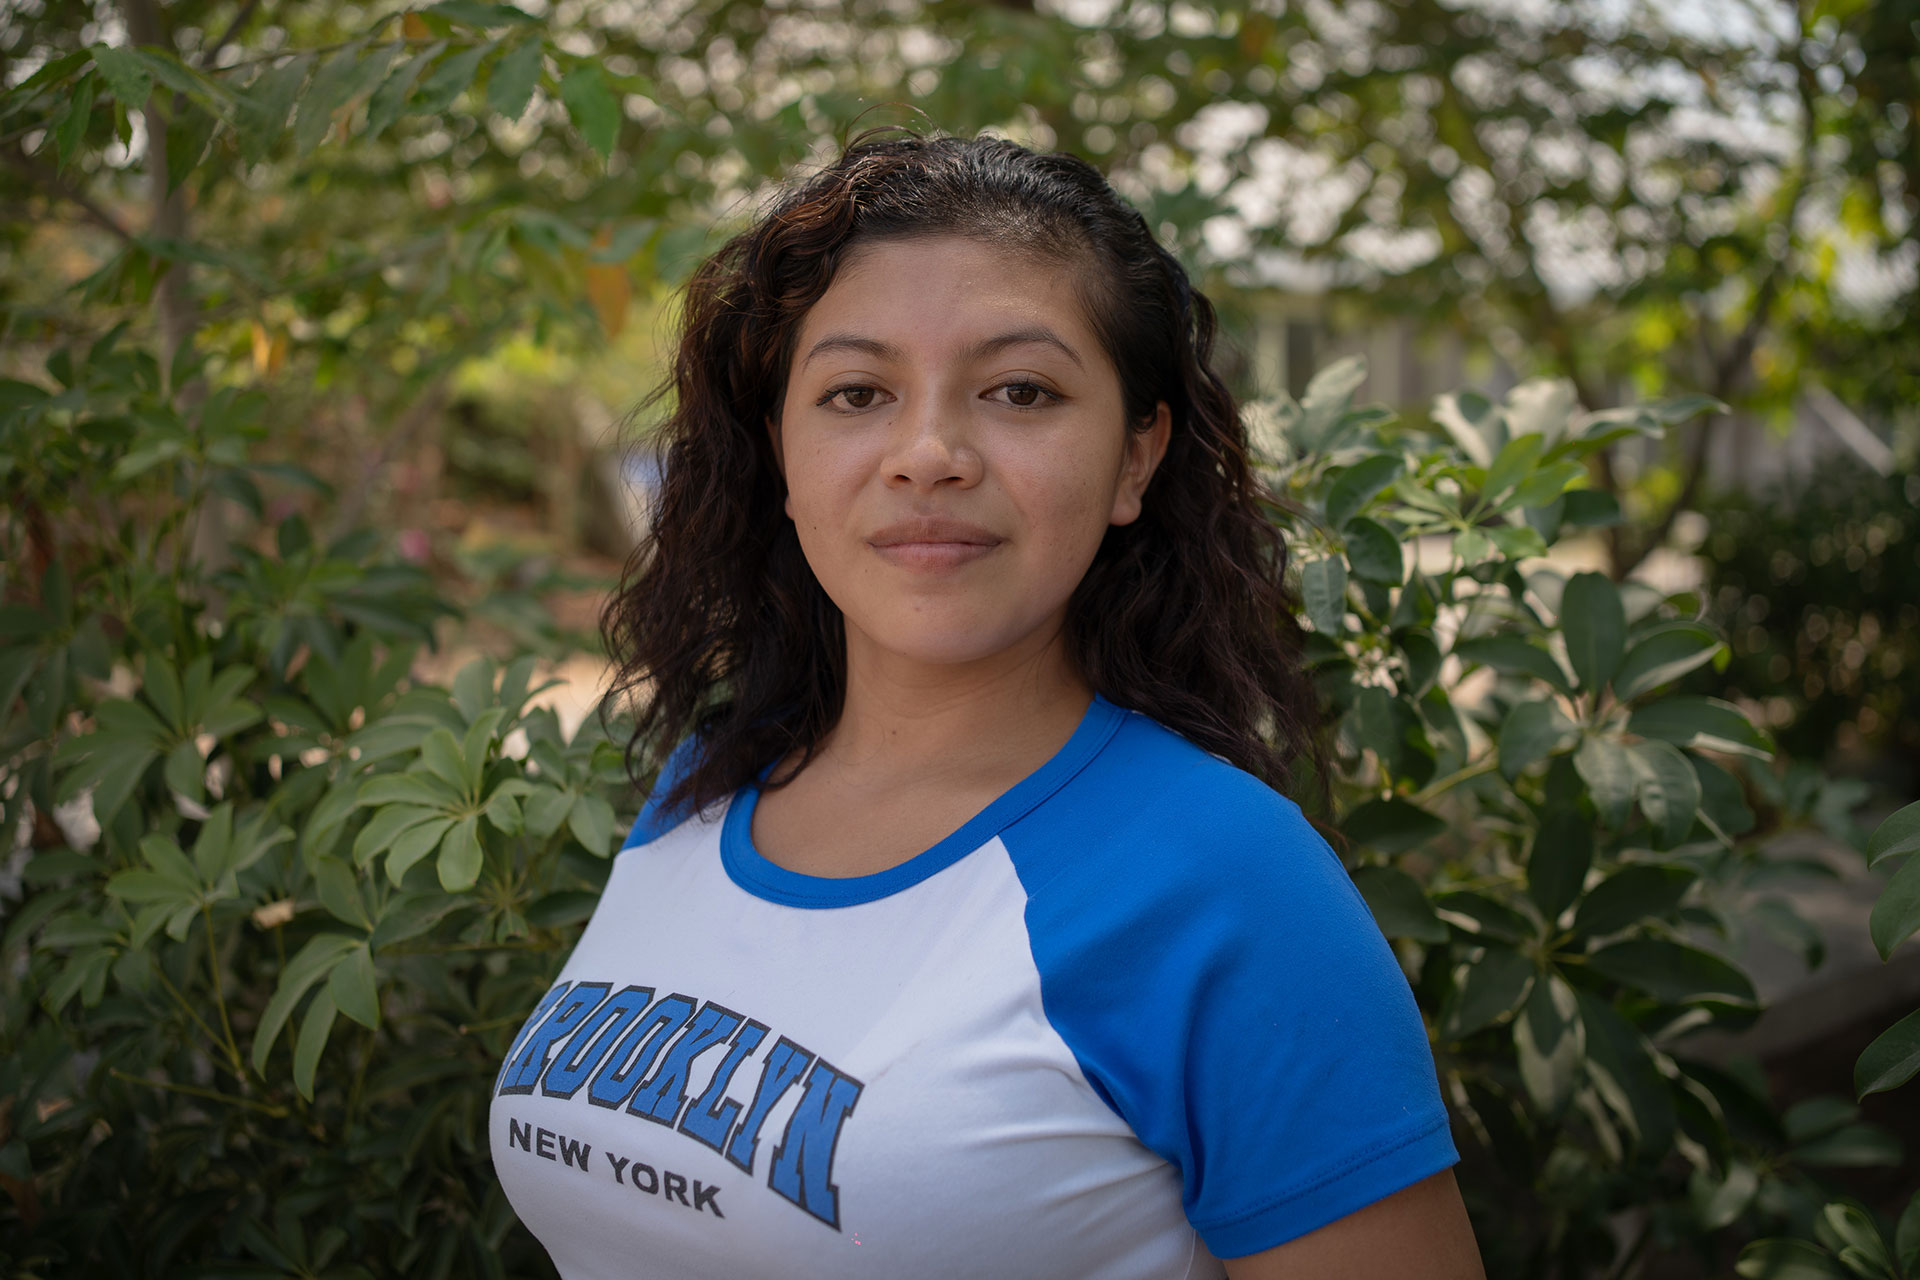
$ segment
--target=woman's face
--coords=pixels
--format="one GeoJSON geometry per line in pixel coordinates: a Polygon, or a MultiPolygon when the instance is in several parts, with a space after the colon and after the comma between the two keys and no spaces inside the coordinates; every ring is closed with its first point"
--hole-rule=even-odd
{"type": "Polygon", "coordinates": [[[1143,491],[1167,444],[1169,415],[1163,403],[1146,433],[1127,431],[1118,375],[1081,313],[1072,267],[1042,265],[957,235],[877,242],[854,250],[802,323],[779,422],[769,425],[789,490],[785,506],[813,572],[846,619],[850,662],[881,654],[924,664],[957,664],[1040,655],[1059,640],[1068,601],[1093,559],[1107,527],[1137,519],[1143,491]]]}

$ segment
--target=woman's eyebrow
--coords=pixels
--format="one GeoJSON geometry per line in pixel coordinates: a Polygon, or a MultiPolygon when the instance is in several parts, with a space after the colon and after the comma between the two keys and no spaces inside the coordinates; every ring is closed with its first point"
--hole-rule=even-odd
{"type": "MultiPolygon", "coordinates": [[[[1036,344],[1054,347],[1084,370],[1084,363],[1072,347],[1046,326],[1032,326],[1009,331],[980,340],[961,352],[961,360],[968,361],[989,357],[1013,346],[1036,344]]],[[[906,353],[896,345],[880,339],[848,333],[827,334],[813,345],[802,362],[802,368],[818,356],[835,351],[854,351],[885,360],[903,361],[906,353]]]]}

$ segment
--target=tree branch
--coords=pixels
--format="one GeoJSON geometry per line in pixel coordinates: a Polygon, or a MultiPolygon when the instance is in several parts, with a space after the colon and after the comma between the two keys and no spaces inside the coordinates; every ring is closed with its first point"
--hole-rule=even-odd
{"type": "Polygon", "coordinates": [[[238,34],[259,8],[259,0],[245,0],[238,12],[219,37],[207,46],[198,57],[197,63],[200,70],[211,70],[219,54],[238,34]]]}
{"type": "Polygon", "coordinates": [[[8,167],[44,190],[50,195],[66,201],[82,211],[94,222],[128,244],[137,243],[137,237],[115,217],[81,191],[67,183],[55,173],[51,172],[15,151],[9,150],[2,157],[8,167]]]}

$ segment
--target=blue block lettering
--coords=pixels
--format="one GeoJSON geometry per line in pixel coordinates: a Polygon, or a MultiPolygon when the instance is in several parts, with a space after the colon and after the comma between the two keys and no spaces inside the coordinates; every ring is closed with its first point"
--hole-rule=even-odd
{"type": "Polygon", "coordinates": [[[504,1095],[532,1093],[537,1080],[545,1068],[547,1055],[552,1045],[574,1031],[606,997],[611,985],[607,983],[582,982],[575,985],[536,1030],[526,1036],[518,1052],[511,1059],[498,1092],[504,1095]]]}
{"type": "Polygon", "coordinates": [[[863,1088],[860,1082],[841,1074],[827,1062],[817,1061],[810,1072],[804,1092],[773,1155],[769,1173],[768,1186],[803,1209],[838,1230],[837,1186],[831,1180],[832,1162],[845,1118],[851,1113],[863,1088]]]}
{"type": "Polygon", "coordinates": [[[609,1053],[605,1055],[588,1086],[588,1101],[594,1105],[609,1108],[620,1107],[632,1093],[665,1044],[685,1023],[695,1008],[695,1001],[686,995],[675,993],[658,999],[645,1014],[634,1022],[609,1053]]]}
{"type": "Polygon", "coordinates": [[[549,1064],[540,1081],[540,1090],[543,1095],[565,1099],[571,1098],[586,1081],[620,1036],[649,1005],[653,992],[651,988],[629,985],[602,1002],[588,1019],[582,1022],[549,1064]]]}
{"type": "Polygon", "coordinates": [[[679,1125],[680,1130],[716,1151],[723,1151],[728,1134],[742,1108],[739,1102],[729,1099],[722,1101],[729,1083],[742,1061],[760,1045],[768,1028],[759,1022],[748,1020],[738,1030],[725,1056],[702,1093],[686,1111],[679,1125]]]}
{"type": "Polygon", "coordinates": [[[640,1085],[628,1107],[630,1112],[665,1125],[674,1125],[686,1100],[687,1081],[692,1062],[705,1050],[726,1040],[741,1023],[740,1015],[708,1001],[668,1050],[651,1078],[640,1085]]]}
{"type": "Polygon", "coordinates": [[[751,1175],[754,1169],[760,1130],[773,1106],[804,1073],[813,1060],[811,1053],[783,1036],[769,1053],[763,1063],[760,1081],[748,1110],[729,1140],[724,1154],[729,1161],[751,1175]]]}

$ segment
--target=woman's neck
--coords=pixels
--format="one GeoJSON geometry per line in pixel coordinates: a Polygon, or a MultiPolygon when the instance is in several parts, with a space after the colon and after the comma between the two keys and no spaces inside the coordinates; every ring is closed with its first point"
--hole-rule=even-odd
{"type": "Polygon", "coordinates": [[[880,774],[934,770],[961,773],[1016,771],[1021,776],[1053,753],[1075,730],[1093,695],[1072,661],[1058,630],[1020,652],[1000,654],[979,663],[927,664],[903,660],[849,636],[846,694],[841,715],[821,747],[839,765],[880,774]]]}

